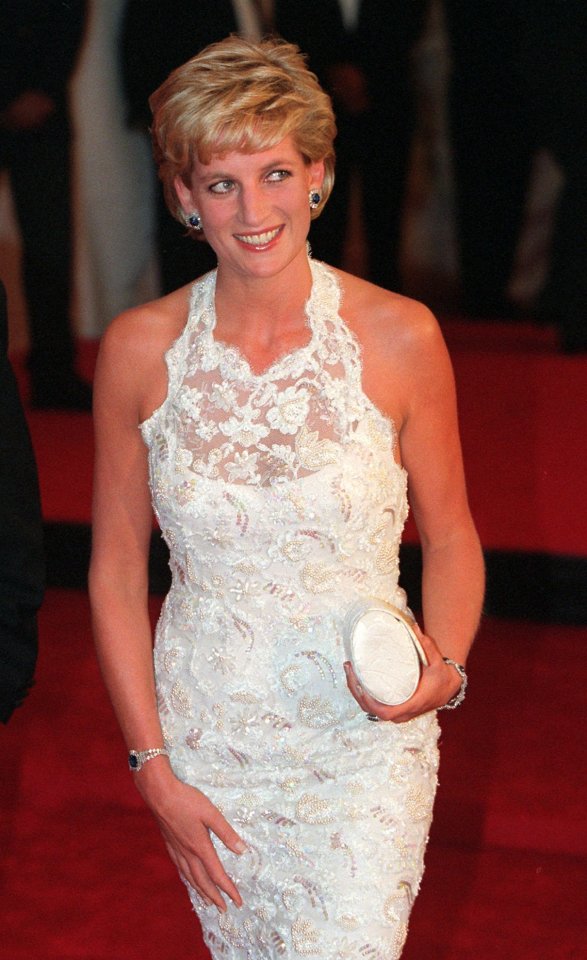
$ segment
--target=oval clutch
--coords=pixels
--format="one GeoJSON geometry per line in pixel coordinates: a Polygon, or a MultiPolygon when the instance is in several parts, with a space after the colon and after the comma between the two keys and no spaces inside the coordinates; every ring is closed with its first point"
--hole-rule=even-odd
{"type": "Polygon", "coordinates": [[[343,638],[346,654],[364,690],[381,703],[388,705],[398,705],[409,699],[418,687],[422,665],[427,665],[426,656],[408,616],[393,605],[376,598],[366,598],[357,602],[347,613],[343,626],[343,638]]]}

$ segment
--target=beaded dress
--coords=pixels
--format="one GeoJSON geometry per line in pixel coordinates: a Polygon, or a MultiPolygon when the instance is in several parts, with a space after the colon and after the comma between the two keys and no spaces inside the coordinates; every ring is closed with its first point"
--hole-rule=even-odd
{"type": "Polygon", "coordinates": [[[152,499],[171,557],[172,584],[157,627],[154,657],[160,717],[174,772],[209,796],[249,846],[240,858],[217,842],[218,853],[245,902],[240,910],[229,901],[226,915],[207,905],[188,887],[214,960],[274,960],[314,956],[323,960],[393,960],[401,955],[411,905],[419,887],[436,783],[438,726],[434,712],[404,724],[370,723],[350,694],[345,681],[341,624],[349,607],[360,597],[377,596],[405,609],[405,596],[398,584],[398,549],[407,511],[407,475],[394,459],[395,428],[362,392],[360,346],[339,315],[340,289],[336,275],[324,265],[310,260],[313,282],[306,309],[309,343],[283,357],[258,376],[237,350],[214,339],[215,272],[193,286],[187,325],[166,355],[170,383],[166,400],[140,427],[148,449],[152,499]]]}

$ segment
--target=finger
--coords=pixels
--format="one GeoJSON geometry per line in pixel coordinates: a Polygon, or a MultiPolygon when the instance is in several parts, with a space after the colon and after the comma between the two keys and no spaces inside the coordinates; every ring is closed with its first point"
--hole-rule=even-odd
{"type": "Polygon", "coordinates": [[[366,709],[363,704],[364,691],[352,667],[351,663],[347,661],[344,663],[347,685],[352,695],[358,702],[362,709],[366,709]]]}
{"type": "Polygon", "coordinates": [[[210,904],[216,906],[221,913],[225,913],[227,909],[226,903],[219,888],[207,872],[207,870],[201,862],[196,862],[192,868],[193,884],[194,888],[198,890],[203,899],[208,900],[210,904]]]}
{"type": "Polygon", "coordinates": [[[382,703],[374,698],[366,692],[356,674],[350,662],[344,663],[347,679],[347,683],[351,692],[363,710],[369,713],[375,713],[383,707],[382,703]]]}
{"type": "Polygon", "coordinates": [[[165,840],[165,844],[169,855],[176,868],[181,879],[194,889],[203,902],[208,906],[213,905],[213,901],[207,896],[199,884],[190,867],[188,860],[184,857],[177,854],[171,843],[165,840]]]}
{"type": "Polygon", "coordinates": [[[383,704],[365,691],[356,676],[351,663],[347,661],[344,665],[349,688],[362,710],[367,714],[387,722],[401,723],[406,722],[421,712],[415,706],[414,701],[418,701],[418,691],[406,702],[395,706],[383,704]]]}
{"type": "Polygon", "coordinates": [[[239,856],[246,852],[248,848],[245,842],[224,817],[217,808],[213,808],[213,813],[206,822],[206,826],[214,833],[229,850],[239,856]]]}
{"type": "Polygon", "coordinates": [[[189,884],[192,889],[195,890],[203,904],[207,907],[212,907],[216,905],[204,891],[190,869],[188,862],[182,858],[183,867],[177,866],[178,873],[183,881],[189,884]]]}
{"type": "Polygon", "coordinates": [[[207,831],[205,836],[198,845],[198,849],[197,858],[202,869],[213,884],[227,895],[238,907],[242,906],[242,899],[237,888],[225,870],[207,831]]]}
{"type": "Polygon", "coordinates": [[[178,848],[176,839],[162,831],[168,852],[179,873],[193,888],[198,890],[220,909],[225,912],[226,906],[221,890],[238,906],[242,906],[242,899],[236,887],[224,870],[205,827],[201,827],[194,839],[194,847],[178,848]]]}
{"type": "Polygon", "coordinates": [[[203,864],[196,858],[191,862],[187,856],[179,855],[170,851],[172,858],[176,864],[182,878],[196,891],[198,895],[207,906],[216,906],[219,911],[225,913],[227,908],[225,901],[219,889],[207,872],[203,864]]]}
{"type": "Polygon", "coordinates": [[[345,670],[347,684],[353,693],[357,693],[362,696],[363,690],[356,674],[350,661],[346,661],[343,665],[345,670]]]}
{"type": "Polygon", "coordinates": [[[195,888],[198,895],[204,904],[204,905],[209,907],[214,905],[214,903],[201,889],[195,888]]]}

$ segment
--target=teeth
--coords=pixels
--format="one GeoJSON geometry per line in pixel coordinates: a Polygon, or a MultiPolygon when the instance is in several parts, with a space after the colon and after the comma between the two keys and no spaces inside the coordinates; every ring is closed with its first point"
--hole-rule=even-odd
{"type": "Polygon", "coordinates": [[[279,227],[271,231],[254,235],[237,235],[237,239],[250,245],[255,246],[261,246],[266,244],[276,237],[279,231],[279,227]]]}

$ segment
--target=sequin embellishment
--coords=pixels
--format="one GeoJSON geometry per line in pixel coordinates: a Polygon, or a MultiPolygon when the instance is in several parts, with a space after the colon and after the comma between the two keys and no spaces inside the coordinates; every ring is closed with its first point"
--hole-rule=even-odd
{"type": "Polygon", "coordinates": [[[363,392],[360,347],[339,314],[341,292],[336,273],[310,260],[313,284],[307,307],[308,344],[281,358],[262,375],[254,375],[241,355],[215,339],[215,273],[194,284],[186,327],[166,356],[169,378],[167,399],[140,428],[149,453],[149,475],[154,507],[170,552],[172,584],[158,623],[154,653],[158,709],[172,766],[179,777],[205,793],[248,844],[247,852],[238,858],[214,838],[221,861],[243,895],[244,907],[219,914],[190,890],[213,960],[293,960],[314,956],[322,960],[394,960],[400,956],[413,896],[419,885],[436,781],[437,722],[433,713],[406,724],[368,724],[345,683],[342,626],[345,614],[354,601],[373,594],[404,608],[407,600],[398,584],[400,539],[407,512],[407,476],[397,462],[397,432],[363,392]]]}

